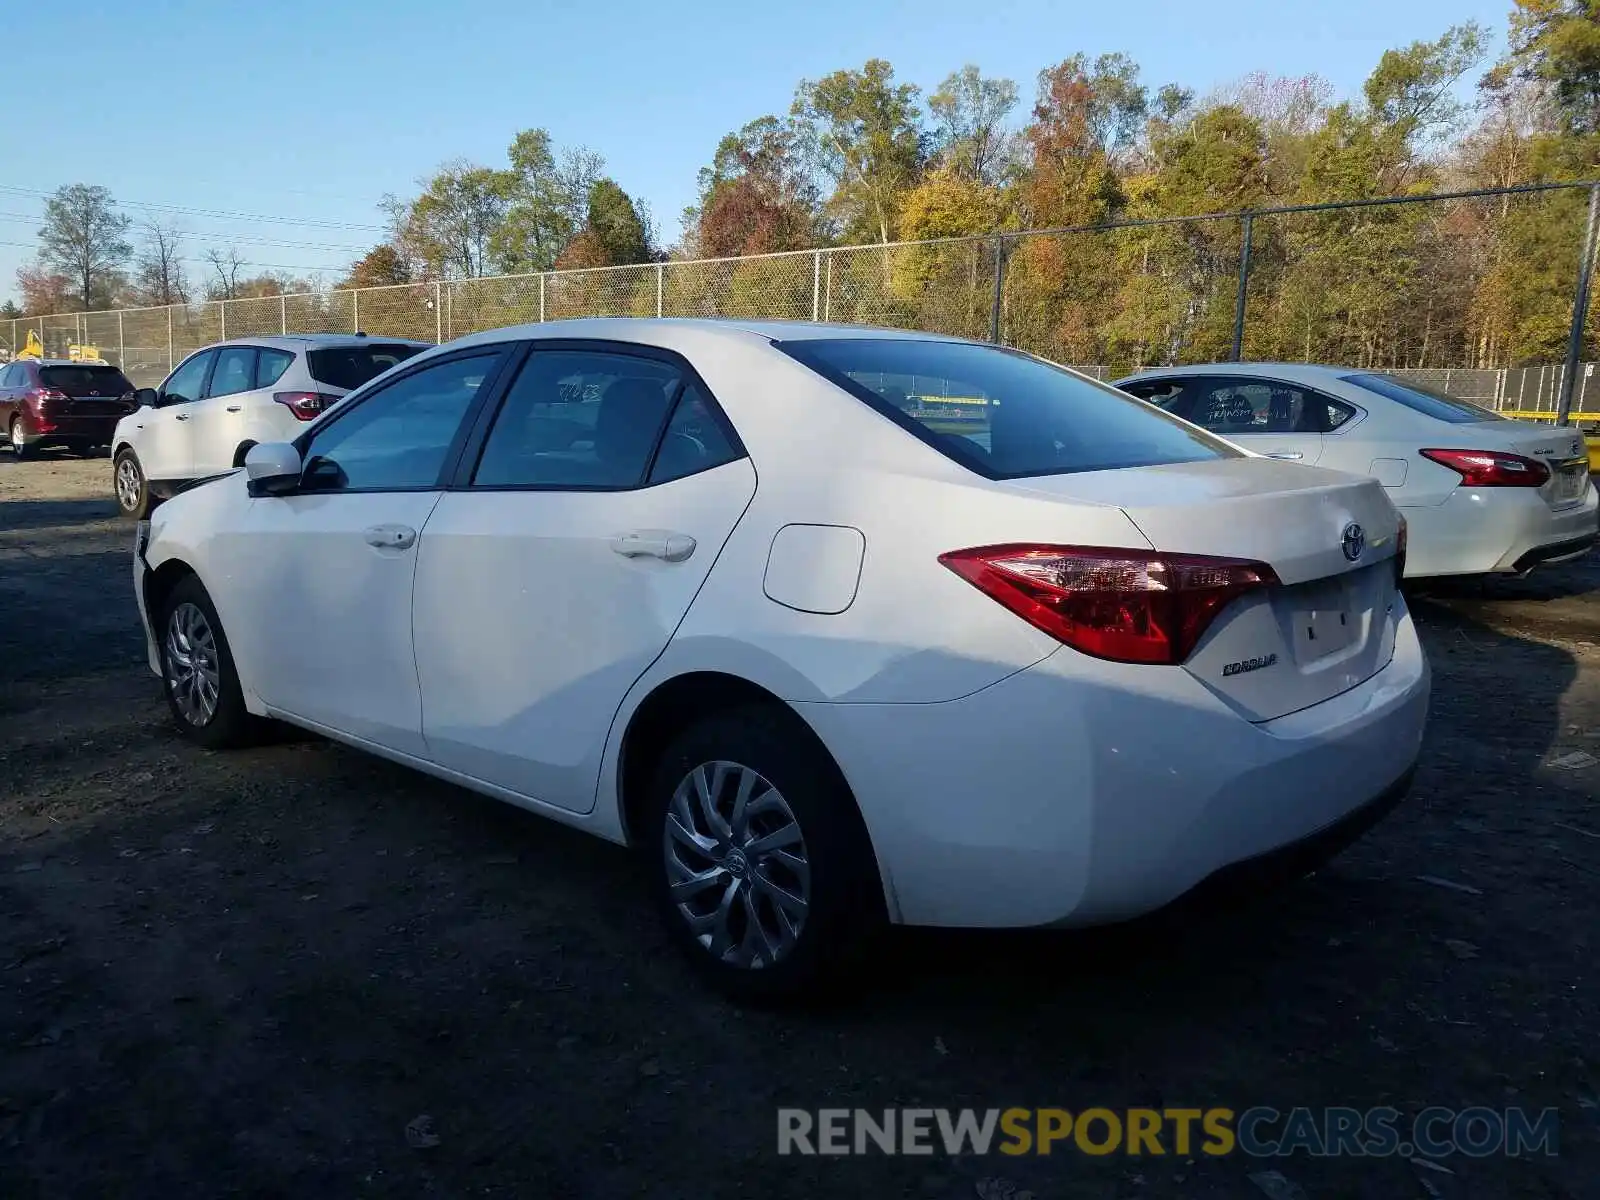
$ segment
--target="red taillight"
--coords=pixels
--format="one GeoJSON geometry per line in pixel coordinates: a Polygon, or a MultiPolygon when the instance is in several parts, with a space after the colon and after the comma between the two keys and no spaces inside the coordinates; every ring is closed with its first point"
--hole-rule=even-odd
{"type": "Polygon", "coordinates": [[[1462,487],[1540,487],[1551,477],[1548,467],[1538,460],[1507,452],[1454,449],[1422,449],[1418,452],[1425,458],[1458,472],[1462,477],[1462,487]]]}
{"type": "Polygon", "coordinates": [[[311,421],[339,398],[333,395],[306,391],[276,392],[272,398],[277,402],[285,405],[300,421],[311,421]]]}
{"type": "Polygon", "coordinates": [[[25,393],[25,398],[37,412],[44,412],[46,403],[61,401],[66,402],[69,398],[65,393],[55,389],[39,387],[25,393]]]}
{"type": "Polygon", "coordinates": [[[1280,582],[1270,565],[1238,559],[1117,549],[1010,543],[941,554],[940,562],[1034,626],[1083,653],[1110,660],[1137,663],[1176,664],[1184,661],[1217,615],[1236,597],[1280,582]]]}

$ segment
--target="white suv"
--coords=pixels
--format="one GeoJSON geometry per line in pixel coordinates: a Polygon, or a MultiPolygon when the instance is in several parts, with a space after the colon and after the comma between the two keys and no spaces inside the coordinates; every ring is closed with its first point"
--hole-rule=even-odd
{"type": "Polygon", "coordinates": [[[138,520],[156,503],[188,483],[238,468],[251,444],[292,440],[304,425],[349,392],[431,345],[406,339],[375,340],[365,335],[306,334],[239,339],[204,347],[183,360],[159,387],[138,390],[139,409],[118,422],[113,439],[115,493],[121,513],[138,520]]]}

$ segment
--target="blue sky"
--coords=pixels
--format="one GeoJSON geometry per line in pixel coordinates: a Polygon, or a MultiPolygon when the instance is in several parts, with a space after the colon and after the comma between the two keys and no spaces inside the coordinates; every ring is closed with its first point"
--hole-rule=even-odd
{"type": "Polygon", "coordinates": [[[0,153],[0,299],[14,292],[15,269],[32,256],[44,193],[74,181],[103,184],[120,200],[281,218],[247,221],[193,213],[162,212],[190,235],[186,254],[234,241],[252,263],[337,274],[381,233],[377,202],[385,192],[411,193],[417,179],[442,161],[462,156],[498,166],[515,131],[543,124],[560,145],[584,144],[604,154],[610,175],[652,207],[664,237],[676,238],[679,212],[694,199],[694,177],[723,133],[760,114],[787,110],[796,81],[880,56],[927,91],[966,61],[1015,80],[1030,98],[1038,70],[1076,52],[1125,51],[1139,62],[1148,85],[1178,81],[1201,91],[1259,69],[1290,76],[1316,71],[1344,94],[1356,91],[1385,48],[1435,36],[1452,24],[1475,17],[1501,36],[1510,0],[1217,0],[1206,3],[1084,3],[1077,0],[822,0],[780,4],[730,0],[622,0],[576,5],[489,0],[281,0],[261,5],[200,0],[76,0],[69,12],[48,4],[13,5],[0,28],[7,47],[63,47],[62,53],[29,55],[54,83],[13,96],[0,153]]]}

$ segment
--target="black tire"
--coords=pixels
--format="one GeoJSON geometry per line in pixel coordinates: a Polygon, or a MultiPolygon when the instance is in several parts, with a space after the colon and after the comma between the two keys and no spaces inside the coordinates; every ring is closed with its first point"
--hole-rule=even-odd
{"type": "Polygon", "coordinates": [[[10,424],[8,441],[14,455],[19,461],[34,457],[37,452],[35,448],[28,445],[21,438],[21,425],[20,418],[14,416],[10,424]]]}
{"type": "MultiPolygon", "coordinates": [[[[697,971],[727,996],[745,1003],[776,1003],[826,998],[860,978],[855,968],[884,924],[883,890],[867,832],[847,786],[834,763],[796,715],[775,706],[753,706],[718,713],[691,725],[669,745],[653,775],[645,809],[647,816],[640,843],[648,862],[657,903],[671,936],[697,971]],[[775,929],[779,913],[768,889],[775,882],[796,893],[798,880],[775,852],[740,858],[730,875],[730,851],[713,868],[705,851],[683,849],[669,831],[676,790],[696,769],[711,763],[733,763],[760,776],[777,794],[800,833],[799,847],[809,865],[809,902],[794,938],[767,963],[745,966],[718,956],[692,927],[673,895],[669,851],[691,868],[701,865],[721,873],[718,882],[690,899],[696,909],[714,908],[735,873],[743,890],[732,900],[733,922],[741,933],[749,928],[750,903],[766,911],[766,928],[775,929]]],[[[749,819],[751,846],[786,817],[767,811],[749,819]]],[[[729,810],[738,780],[729,778],[720,799],[729,810]]],[[[773,806],[756,802],[767,794],[758,788],[749,804],[751,812],[773,806]]]]}
{"type": "Polygon", "coordinates": [[[165,598],[157,624],[162,670],[163,691],[178,730],[189,740],[206,749],[218,750],[251,744],[256,732],[256,721],[245,707],[234,662],[223,628],[207,592],[196,575],[189,575],[177,582],[165,598]],[[182,668],[174,664],[172,631],[175,616],[182,618],[188,606],[198,611],[211,640],[208,650],[203,639],[191,639],[191,646],[209,658],[217,676],[216,697],[210,715],[201,719],[194,714],[193,707],[181,701],[173,681],[184,676],[182,668]]]}
{"type": "Polygon", "coordinates": [[[124,519],[135,521],[144,519],[154,507],[147,480],[136,454],[130,449],[125,449],[116,455],[113,464],[113,485],[119,513],[124,519]],[[131,506],[125,499],[119,480],[125,469],[131,469],[137,479],[137,487],[131,506]]]}
{"type": "Polygon", "coordinates": [[[235,452],[232,464],[234,468],[244,467],[244,461],[250,449],[259,444],[253,439],[246,439],[240,443],[235,452]]]}

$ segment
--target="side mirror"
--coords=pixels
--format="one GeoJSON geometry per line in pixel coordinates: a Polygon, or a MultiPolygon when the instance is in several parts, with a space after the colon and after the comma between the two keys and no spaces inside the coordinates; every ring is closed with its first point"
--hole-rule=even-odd
{"type": "Polygon", "coordinates": [[[157,407],[159,402],[159,395],[155,389],[146,387],[137,389],[134,394],[135,402],[141,407],[157,407]]]}
{"type": "Polygon", "coordinates": [[[294,490],[300,482],[302,464],[299,452],[293,444],[284,442],[258,443],[249,449],[243,461],[249,493],[253,496],[278,495],[294,490]]]}

